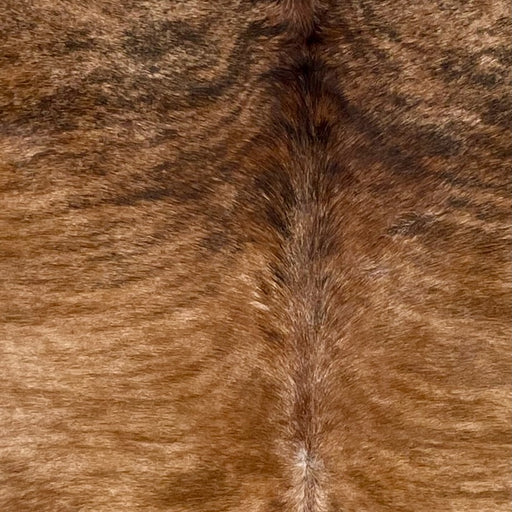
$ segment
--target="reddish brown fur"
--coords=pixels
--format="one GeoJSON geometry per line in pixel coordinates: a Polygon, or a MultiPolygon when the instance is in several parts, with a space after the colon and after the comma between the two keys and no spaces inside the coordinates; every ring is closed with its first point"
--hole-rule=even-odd
{"type": "Polygon", "coordinates": [[[510,153],[509,38],[506,2],[314,1],[146,1],[8,0],[0,6],[0,213],[0,511],[4,512],[192,512],[233,511],[284,512],[502,512],[510,507],[510,153]]]}

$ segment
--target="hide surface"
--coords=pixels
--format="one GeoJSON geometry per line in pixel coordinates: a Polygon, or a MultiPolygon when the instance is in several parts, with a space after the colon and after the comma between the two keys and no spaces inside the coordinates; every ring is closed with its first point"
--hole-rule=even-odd
{"type": "Polygon", "coordinates": [[[0,508],[1,512],[503,512],[510,507],[510,98],[509,5],[503,1],[331,1],[3,0],[0,9],[0,508]]]}

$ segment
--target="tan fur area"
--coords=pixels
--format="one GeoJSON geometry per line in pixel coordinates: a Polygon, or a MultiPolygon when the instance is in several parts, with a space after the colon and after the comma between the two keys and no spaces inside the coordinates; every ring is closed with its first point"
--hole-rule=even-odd
{"type": "Polygon", "coordinates": [[[501,1],[318,1],[4,0],[0,7],[0,512],[504,512],[510,509],[511,488],[510,327],[510,39],[508,3],[501,1]]]}

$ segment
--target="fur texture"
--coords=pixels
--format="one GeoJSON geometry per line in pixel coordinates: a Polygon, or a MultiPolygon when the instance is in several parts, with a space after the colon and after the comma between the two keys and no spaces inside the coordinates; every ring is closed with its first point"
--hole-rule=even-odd
{"type": "Polygon", "coordinates": [[[510,505],[510,134],[510,71],[508,2],[487,0],[225,1],[3,0],[0,5],[0,504],[1,512],[431,512],[506,512],[510,505]]]}

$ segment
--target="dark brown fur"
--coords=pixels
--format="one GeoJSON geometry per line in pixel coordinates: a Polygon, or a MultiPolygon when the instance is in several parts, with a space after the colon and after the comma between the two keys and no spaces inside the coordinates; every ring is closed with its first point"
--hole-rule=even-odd
{"type": "Polygon", "coordinates": [[[510,94],[509,9],[503,1],[208,1],[8,0],[0,6],[0,486],[1,512],[211,512],[215,511],[302,512],[504,512],[510,508],[510,94]]]}

